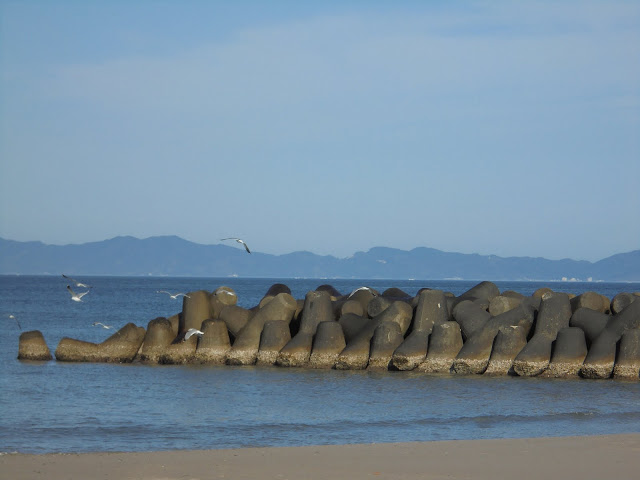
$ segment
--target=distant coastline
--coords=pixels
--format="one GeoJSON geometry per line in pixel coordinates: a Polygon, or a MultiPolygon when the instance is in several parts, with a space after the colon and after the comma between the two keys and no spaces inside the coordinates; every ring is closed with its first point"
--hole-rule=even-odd
{"type": "Polygon", "coordinates": [[[296,252],[280,255],[267,254],[254,251],[249,255],[244,249],[228,245],[204,245],[191,242],[176,236],[161,236],[142,239],[131,237],[118,237],[98,242],[64,245],[49,245],[39,242],[20,242],[0,238],[0,275],[56,275],[63,271],[81,275],[206,277],[356,279],[403,279],[523,281],[562,282],[640,282],[640,250],[617,254],[595,262],[567,259],[553,260],[537,257],[500,257],[493,255],[465,254],[420,247],[408,251],[384,247],[374,247],[365,252],[358,252],[346,258],[318,255],[308,252],[296,252]]]}

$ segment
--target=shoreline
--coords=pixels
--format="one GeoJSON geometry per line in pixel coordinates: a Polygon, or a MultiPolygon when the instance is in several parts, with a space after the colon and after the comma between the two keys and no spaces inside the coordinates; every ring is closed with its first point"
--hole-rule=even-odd
{"type": "Polygon", "coordinates": [[[583,480],[608,478],[625,479],[637,478],[640,461],[640,433],[608,435],[475,440],[458,440],[400,443],[358,444],[291,447],[240,448],[212,450],[175,450],[148,452],[112,452],[33,454],[9,453],[0,455],[0,473],[2,477],[17,480],[45,479],[56,480],[79,478],[166,480],[181,479],[300,479],[314,480],[335,479],[477,479],[516,478],[520,480],[545,478],[579,478],[583,480]]]}

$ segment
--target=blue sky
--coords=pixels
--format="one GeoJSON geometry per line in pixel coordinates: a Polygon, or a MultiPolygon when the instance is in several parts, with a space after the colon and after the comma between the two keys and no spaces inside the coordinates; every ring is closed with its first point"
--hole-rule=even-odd
{"type": "Polygon", "coordinates": [[[0,237],[57,244],[92,242],[125,234],[141,238],[172,233],[197,243],[214,244],[224,237],[240,236],[256,251],[278,254],[301,250],[344,257],[377,245],[407,249],[424,246],[455,252],[596,260],[640,247],[640,2],[561,2],[275,1],[265,2],[143,1],[85,2],[0,1],[0,237]]]}

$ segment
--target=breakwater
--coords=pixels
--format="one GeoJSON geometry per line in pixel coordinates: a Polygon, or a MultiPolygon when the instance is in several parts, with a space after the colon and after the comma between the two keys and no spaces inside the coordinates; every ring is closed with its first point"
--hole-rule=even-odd
{"type": "MultiPolygon", "coordinates": [[[[482,282],[458,296],[439,290],[422,289],[413,297],[394,287],[381,292],[364,288],[345,295],[327,284],[307,293],[304,299],[294,298],[286,284],[274,284],[255,307],[244,308],[237,305],[237,296],[231,288],[221,287],[212,292],[202,290],[189,293],[179,313],[150,320],[146,329],[130,323],[99,344],[63,337],[55,351],[57,361],[140,362],[163,364],[190,364],[271,365],[286,367],[352,369],[411,370],[432,373],[538,376],[637,379],[640,368],[640,304],[636,293],[620,293],[611,299],[592,291],[575,296],[542,288],[527,297],[514,291],[500,292],[493,282],[482,282]],[[185,333],[193,327],[203,333],[185,340],[185,333]]],[[[22,333],[18,358],[43,360],[52,358],[40,331],[22,333]]]]}

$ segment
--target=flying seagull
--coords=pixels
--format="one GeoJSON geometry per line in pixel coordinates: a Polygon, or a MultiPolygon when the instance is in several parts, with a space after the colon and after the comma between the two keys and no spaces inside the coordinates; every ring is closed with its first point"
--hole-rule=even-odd
{"type": "Polygon", "coordinates": [[[78,281],[64,274],[62,274],[63,277],[69,280],[73,283],[75,284],[75,286],[83,288],[92,288],[92,287],[88,285],[78,281]]]}
{"type": "Polygon", "coordinates": [[[196,335],[201,338],[204,334],[205,333],[195,328],[191,328],[189,329],[188,329],[183,340],[184,341],[185,341],[191,337],[191,336],[196,335]]]}
{"type": "Polygon", "coordinates": [[[101,326],[105,329],[109,329],[113,328],[112,326],[103,324],[104,323],[99,322],[95,322],[94,321],[93,326],[101,326]]]}
{"type": "Polygon", "coordinates": [[[369,287],[364,287],[364,286],[356,289],[352,292],[351,293],[348,298],[350,298],[357,292],[363,290],[371,291],[372,295],[376,296],[376,293],[369,287]]]}
{"type": "Polygon", "coordinates": [[[233,240],[243,245],[247,252],[248,253],[250,254],[251,252],[249,248],[245,242],[241,239],[239,238],[231,237],[229,238],[224,238],[220,240],[222,241],[229,240],[233,240]]]}
{"type": "Polygon", "coordinates": [[[164,293],[168,294],[171,298],[175,300],[179,296],[183,296],[187,298],[190,298],[189,295],[188,295],[184,293],[179,293],[173,294],[167,291],[163,291],[157,291],[157,293],[164,293]]]}
{"type": "Polygon", "coordinates": [[[80,302],[82,301],[81,298],[88,293],[89,293],[89,291],[77,293],[77,294],[73,291],[69,285],[67,285],[67,289],[71,294],[71,298],[73,301],[80,302]]]}
{"type": "Polygon", "coordinates": [[[16,322],[20,330],[22,330],[22,328],[19,322],[16,317],[12,314],[8,314],[10,315],[8,316],[10,319],[14,319],[16,322]]]}

